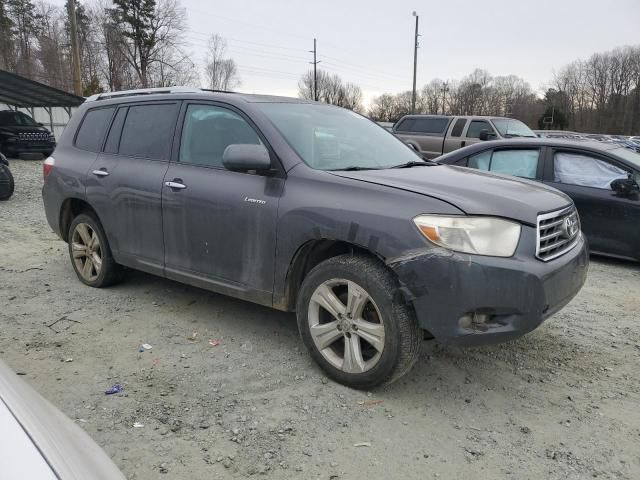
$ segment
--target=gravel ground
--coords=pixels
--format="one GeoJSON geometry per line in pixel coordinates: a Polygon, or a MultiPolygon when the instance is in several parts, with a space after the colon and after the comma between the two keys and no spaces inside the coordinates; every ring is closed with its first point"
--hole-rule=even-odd
{"type": "Polygon", "coordinates": [[[194,479],[259,477],[340,479],[359,478],[518,478],[582,479],[589,478],[640,479],[640,325],[640,267],[636,264],[593,258],[585,289],[565,308],[528,336],[507,344],[464,350],[446,348],[431,340],[423,344],[420,361],[409,375],[390,387],[367,392],[351,390],[327,380],[311,361],[299,339],[294,316],[133,271],[124,283],[105,290],[90,289],[77,281],[67,256],[66,245],[53,234],[45,220],[40,196],[41,162],[11,162],[16,181],[16,196],[0,205],[0,357],[61,410],[81,425],[108,453],[129,479],[177,478],[194,479]],[[125,387],[123,393],[107,396],[103,392],[117,382],[125,387]],[[139,353],[140,344],[150,343],[153,349],[139,353]]]}

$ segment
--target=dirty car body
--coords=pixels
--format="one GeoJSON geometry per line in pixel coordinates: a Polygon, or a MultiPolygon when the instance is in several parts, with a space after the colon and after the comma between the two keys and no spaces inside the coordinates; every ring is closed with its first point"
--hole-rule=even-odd
{"type": "MultiPolygon", "coordinates": [[[[304,340],[307,312],[305,296],[315,299],[326,283],[330,288],[346,274],[349,293],[344,317],[312,325],[313,312],[309,309],[310,328],[335,325],[344,335],[344,371],[334,370],[337,356],[323,350],[333,367],[321,364],[337,381],[363,388],[389,380],[392,375],[358,383],[350,370],[346,353],[352,335],[369,339],[379,352],[354,370],[376,374],[376,362],[397,346],[391,338],[396,332],[392,319],[383,320],[386,303],[443,342],[464,345],[491,343],[516,337],[536,328],[543,320],[567,303],[583,285],[588,265],[587,246],[577,225],[560,248],[543,258],[538,256],[541,218],[569,217],[578,222],[571,200],[560,192],[538,184],[460,168],[426,163],[397,138],[358,114],[334,107],[301,100],[239,94],[184,92],[107,99],[85,103],[73,117],[51,159],[43,190],[46,215],[51,227],[68,243],[73,232],[73,219],[85,211],[102,224],[113,262],[286,311],[296,311],[304,340]],[[171,143],[164,158],[153,160],[111,152],[113,129],[122,128],[120,145],[126,136],[126,116],[120,110],[149,104],[171,104],[171,143]],[[511,252],[500,257],[454,250],[428,238],[421,221],[441,221],[495,224],[518,233],[511,252]],[[216,132],[222,118],[242,119],[256,135],[237,129],[234,139],[207,147],[218,156],[224,147],[222,165],[197,165],[193,163],[202,147],[189,143],[198,130],[188,122],[208,121],[206,132],[216,132]],[[87,113],[94,109],[113,109],[93,152],[77,148],[73,139],[87,113]],[[367,337],[348,313],[352,286],[358,298],[371,292],[368,310],[377,312],[366,326],[377,335],[384,323],[385,336],[367,337]],[[324,285],[307,285],[338,257],[349,263],[349,256],[360,258],[367,271],[333,270],[324,285]],[[233,160],[236,156],[265,154],[268,167],[244,171],[233,160]],[[384,279],[384,299],[375,290],[374,273],[384,279]]],[[[418,356],[413,347],[410,354],[413,363],[418,356]]]]}

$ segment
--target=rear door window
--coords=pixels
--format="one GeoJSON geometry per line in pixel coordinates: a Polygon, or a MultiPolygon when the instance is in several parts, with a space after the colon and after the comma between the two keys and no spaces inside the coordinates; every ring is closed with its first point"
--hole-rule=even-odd
{"type": "Polygon", "coordinates": [[[468,128],[466,136],[468,138],[480,138],[480,134],[482,130],[488,130],[489,133],[495,135],[495,131],[487,121],[477,120],[472,120],[468,128]]]}
{"type": "Polygon", "coordinates": [[[120,155],[162,160],[169,160],[178,107],[176,103],[160,104],[138,105],[129,107],[124,123],[120,140],[119,153],[120,155]]]}
{"type": "Polygon", "coordinates": [[[445,131],[449,123],[449,118],[416,118],[414,123],[412,126],[411,131],[416,133],[431,134],[443,134],[445,131]]]}
{"type": "Polygon", "coordinates": [[[611,189],[611,181],[618,179],[624,179],[628,178],[628,172],[610,163],[592,156],[584,154],[564,152],[556,152],[554,155],[554,181],[559,183],[605,189],[611,189]]]}
{"type": "Polygon", "coordinates": [[[75,146],[80,149],[95,152],[99,152],[113,114],[115,110],[115,107],[111,108],[104,108],[94,109],[87,111],[75,139],[75,146]]]}

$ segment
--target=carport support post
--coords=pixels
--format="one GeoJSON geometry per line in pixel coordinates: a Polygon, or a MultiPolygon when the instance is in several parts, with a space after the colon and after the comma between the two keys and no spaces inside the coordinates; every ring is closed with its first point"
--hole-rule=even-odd
{"type": "Polygon", "coordinates": [[[43,107],[48,114],[49,116],[49,120],[50,132],[53,134],[54,129],[53,124],[52,108],[50,107],[43,107]]]}

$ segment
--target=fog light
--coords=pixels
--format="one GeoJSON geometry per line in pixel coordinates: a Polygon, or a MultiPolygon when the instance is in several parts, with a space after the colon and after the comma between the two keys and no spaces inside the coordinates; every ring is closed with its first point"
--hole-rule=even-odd
{"type": "Polygon", "coordinates": [[[477,330],[484,331],[488,330],[488,323],[491,317],[489,314],[480,313],[476,312],[470,312],[460,317],[459,322],[459,326],[463,329],[477,331],[477,330]]]}

